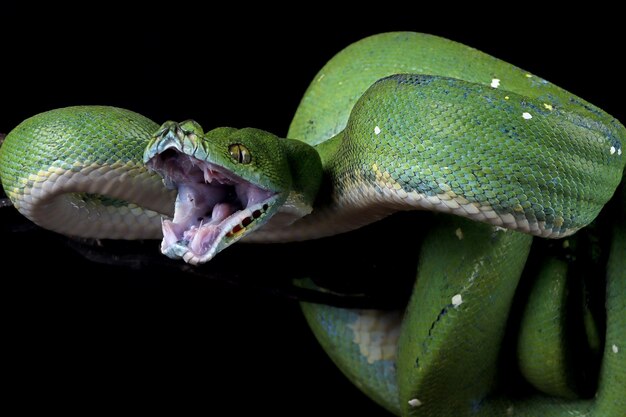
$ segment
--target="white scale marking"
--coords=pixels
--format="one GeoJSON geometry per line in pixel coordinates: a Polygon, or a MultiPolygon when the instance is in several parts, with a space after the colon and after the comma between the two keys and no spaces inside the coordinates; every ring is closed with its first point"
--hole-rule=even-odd
{"type": "Polygon", "coordinates": [[[490,84],[492,88],[498,88],[500,84],[500,79],[495,78],[491,80],[491,84],[490,84]]]}
{"type": "Polygon", "coordinates": [[[375,134],[378,135],[380,134],[381,130],[379,126],[375,126],[374,131],[375,134]]]}
{"type": "Polygon", "coordinates": [[[410,400],[409,399],[408,404],[412,407],[418,407],[422,405],[422,403],[419,399],[415,398],[410,400]]]}
{"type": "Polygon", "coordinates": [[[456,308],[462,304],[463,302],[462,296],[461,294],[457,294],[452,297],[452,303],[455,308],[456,308]]]}
{"type": "Polygon", "coordinates": [[[614,352],[616,355],[619,351],[619,349],[617,345],[613,344],[612,347],[613,354],[614,352]]]}
{"type": "Polygon", "coordinates": [[[526,112],[525,111],[522,115],[523,118],[527,120],[528,120],[532,119],[532,115],[530,113],[526,112]]]}

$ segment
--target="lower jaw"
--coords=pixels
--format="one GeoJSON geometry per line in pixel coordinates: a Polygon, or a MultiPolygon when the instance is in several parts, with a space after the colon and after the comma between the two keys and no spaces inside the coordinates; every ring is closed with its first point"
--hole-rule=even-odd
{"type": "Polygon", "coordinates": [[[203,254],[197,254],[192,251],[187,245],[181,243],[167,244],[164,242],[162,242],[161,249],[162,254],[172,259],[182,259],[186,262],[193,265],[197,265],[208,261],[212,259],[215,254],[210,250],[203,254]]]}

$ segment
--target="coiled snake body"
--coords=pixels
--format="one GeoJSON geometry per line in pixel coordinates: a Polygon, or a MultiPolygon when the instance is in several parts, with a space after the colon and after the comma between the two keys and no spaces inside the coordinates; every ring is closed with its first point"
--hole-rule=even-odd
{"type": "MultiPolygon", "coordinates": [[[[47,112],[24,121],[9,134],[0,150],[0,177],[5,191],[20,212],[42,226],[72,236],[130,239],[163,237],[162,253],[195,264],[202,264],[239,239],[262,242],[305,240],[352,230],[400,210],[424,209],[458,215],[437,217],[424,231],[416,285],[405,313],[345,309],[304,303],[303,310],[320,343],[345,374],[370,397],[396,414],[418,416],[623,416],[626,404],[626,192],[623,177],[626,130],[616,119],[594,106],[536,76],[466,46],[437,37],[413,33],[388,33],[367,38],[341,51],[318,74],[305,94],[285,140],[256,129],[218,128],[205,133],[195,121],[158,125],[134,112],[108,107],[74,107],[47,112]],[[593,312],[580,303],[585,325],[571,343],[571,283],[580,279],[568,258],[550,254],[535,267],[526,266],[533,236],[565,238],[592,222],[618,189],[597,224],[611,226],[593,261],[606,277],[605,324],[596,324],[593,312]],[[506,326],[518,326],[515,355],[523,383],[508,385],[498,365],[506,354],[502,349],[506,326]],[[573,352],[583,350],[602,356],[598,378],[592,382],[571,371],[573,352]],[[520,279],[531,283],[519,320],[509,317],[520,279]],[[572,346],[583,340],[589,347],[572,346]]],[[[564,242],[576,244],[578,234],[564,242]]],[[[586,298],[583,280],[580,298],[586,298]]]]}

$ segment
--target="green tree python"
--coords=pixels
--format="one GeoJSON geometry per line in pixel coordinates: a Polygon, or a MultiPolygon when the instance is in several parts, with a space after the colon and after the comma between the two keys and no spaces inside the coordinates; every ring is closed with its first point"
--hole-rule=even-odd
{"type": "MultiPolygon", "coordinates": [[[[320,343],[347,377],[371,398],[397,416],[575,416],[616,417],[626,415],[626,187],[624,179],[626,128],[604,111],[537,76],[464,45],[438,37],[414,33],[386,33],[363,39],[340,52],[319,71],[300,103],[286,139],[255,129],[218,128],[205,132],[195,121],[158,125],[135,112],[106,106],[71,107],[49,111],[25,120],[10,133],[0,149],[0,177],[6,193],[21,213],[44,228],[71,236],[118,239],[162,238],[161,249],[166,256],[201,265],[241,238],[251,242],[286,242],[319,238],[353,230],[404,209],[436,211],[432,223],[409,233],[420,236],[419,266],[412,296],[404,312],[357,310],[303,303],[303,311],[320,343]],[[601,282],[601,308],[588,307],[588,287],[601,282]],[[511,356],[517,365],[507,368],[500,365],[511,356]],[[596,372],[582,365],[597,361],[596,372]],[[592,278],[581,276],[580,270],[591,271],[592,278]],[[538,251],[546,253],[527,262],[538,251]]],[[[371,242],[375,245],[400,244],[395,242],[371,242]]]]}

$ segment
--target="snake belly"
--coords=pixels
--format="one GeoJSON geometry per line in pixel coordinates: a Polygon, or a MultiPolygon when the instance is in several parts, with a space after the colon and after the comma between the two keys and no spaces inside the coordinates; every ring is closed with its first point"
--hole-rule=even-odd
{"type": "Polygon", "coordinates": [[[161,216],[172,217],[175,194],[165,188],[159,175],[147,171],[141,158],[150,136],[159,128],[157,124],[145,117],[129,110],[105,106],[75,106],[46,112],[27,119],[11,131],[0,148],[0,177],[5,192],[19,212],[42,227],[71,236],[92,238],[127,239],[155,239],[161,237],[161,216]]]}
{"type": "MultiPolygon", "coordinates": [[[[162,217],[167,217],[169,255],[200,263],[211,258],[190,256],[189,240],[202,250],[204,211],[188,210],[190,230],[180,232],[175,211],[190,205],[165,186],[158,175],[144,167],[143,160],[166,151],[156,169],[172,161],[173,149],[194,154],[175,158],[202,180],[204,174],[220,192],[241,188],[255,196],[251,209],[218,235],[229,243],[275,212],[273,204],[283,203],[281,210],[302,218],[265,226],[245,236],[249,241],[276,242],[313,239],[355,229],[401,210],[429,210],[457,215],[437,217],[416,252],[420,262],[415,287],[406,311],[349,310],[303,302],[302,309],[318,340],[343,372],[372,399],[395,414],[405,416],[622,416],[626,405],[626,264],[626,206],[623,176],[625,129],[617,120],[596,107],[541,78],[464,45],[430,35],[404,32],[376,35],[353,44],[335,56],[317,75],[301,101],[288,134],[289,142],[265,133],[264,152],[284,158],[280,169],[269,167],[278,191],[271,193],[253,181],[265,173],[254,170],[259,153],[254,140],[260,131],[220,128],[206,134],[194,123],[188,132],[171,122],[160,139],[151,139],[158,126],[144,117],[120,108],[89,106],[56,110],[28,119],[11,132],[0,149],[0,177],[5,191],[19,211],[41,226],[69,235],[100,238],[157,238],[162,217]],[[593,392],[579,390],[568,374],[567,344],[560,336],[569,313],[563,300],[571,267],[561,259],[549,259],[529,279],[527,259],[534,245],[531,235],[553,238],[570,236],[593,221],[601,211],[610,241],[601,259],[606,288],[603,326],[588,325],[600,335],[594,343],[603,360],[593,392]],[[526,380],[520,390],[500,390],[502,349],[520,286],[530,286],[528,308],[518,323],[517,368],[526,380]],[[315,184],[293,199],[277,192],[294,185],[315,184]],[[322,180],[311,173],[321,163],[322,180]],[[211,165],[196,168],[212,156],[211,165]],[[320,194],[311,198],[321,181],[320,194]],[[239,142],[228,143],[230,134],[239,142]]],[[[212,202],[210,209],[246,211],[241,202],[230,196],[228,204],[212,202]]],[[[195,183],[188,195],[197,198],[195,183]]]]}

